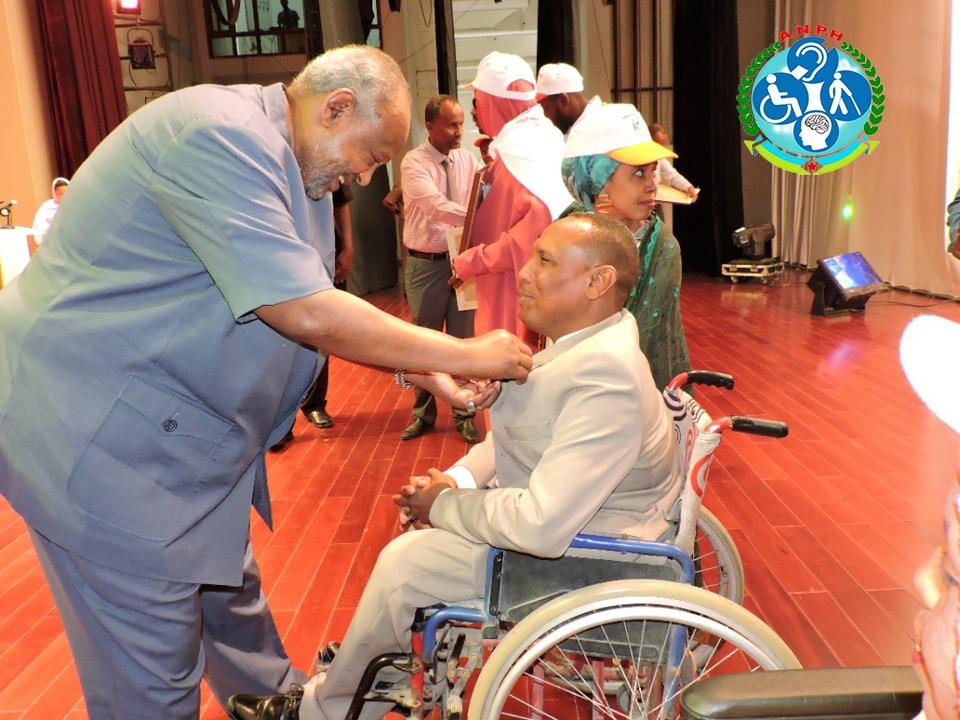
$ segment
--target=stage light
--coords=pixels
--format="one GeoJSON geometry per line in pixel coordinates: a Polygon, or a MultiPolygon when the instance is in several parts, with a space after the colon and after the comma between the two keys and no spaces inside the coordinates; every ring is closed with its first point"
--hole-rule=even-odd
{"type": "Polygon", "coordinates": [[[776,235],[774,227],[770,222],[758,225],[738,228],[733,234],[733,244],[744,253],[744,257],[752,259],[758,259],[766,257],[767,250],[766,246],[776,235]]]}
{"type": "Polygon", "coordinates": [[[870,296],[887,289],[887,285],[869,264],[860,252],[851,252],[829,258],[819,260],[817,267],[807,284],[815,294],[810,314],[821,316],[863,311],[870,296]]]}
{"type": "Polygon", "coordinates": [[[116,9],[118,14],[134,14],[139,15],[141,12],[141,0],[117,0],[116,5],[116,9]]]}
{"type": "Polygon", "coordinates": [[[850,199],[841,207],[841,216],[844,221],[850,222],[854,214],[855,208],[853,203],[850,199]]]}

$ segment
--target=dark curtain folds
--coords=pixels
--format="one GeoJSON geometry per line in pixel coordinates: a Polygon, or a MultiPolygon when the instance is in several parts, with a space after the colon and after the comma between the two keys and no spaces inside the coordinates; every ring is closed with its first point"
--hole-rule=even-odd
{"type": "Polygon", "coordinates": [[[681,245],[684,268],[719,275],[720,265],[738,256],[731,240],[733,231],[743,224],[743,200],[740,158],[740,128],[735,106],[739,79],[737,6],[726,0],[675,0],[674,56],[675,70],[674,145],[679,157],[677,168],[692,182],[702,188],[699,200],[694,205],[677,209],[674,213],[675,233],[681,245]]]}
{"type": "Polygon", "coordinates": [[[537,68],[545,64],[561,62],[576,65],[574,35],[574,13],[573,0],[556,0],[552,2],[541,1],[538,7],[537,68]]]}
{"type": "Polygon", "coordinates": [[[125,117],[127,113],[113,18],[113,4],[108,0],[37,0],[38,16],[53,128],[58,173],[69,178],[94,149],[125,117]]]}

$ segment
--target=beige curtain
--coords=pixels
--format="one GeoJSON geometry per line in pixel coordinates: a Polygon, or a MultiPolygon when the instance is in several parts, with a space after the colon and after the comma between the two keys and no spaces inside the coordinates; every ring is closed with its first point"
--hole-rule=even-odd
{"type": "MultiPolygon", "coordinates": [[[[848,251],[861,251],[880,275],[893,284],[945,293],[953,291],[943,246],[945,211],[950,39],[950,0],[931,0],[908,4],[890,0],[775,0],[775,24],[770,37],[777,38],[782,30],[794,31],[798,24],[827,25],[865,53],[877,67],[884,84],[887,99],[883,122],[875,138],[880,144],[871,156],[863,156],[848,166],[829,175],[805,177],[775,169],[772,186],[773,214],[783,260],[812,267],[817,259],[848,251]],[[849,199],[855,212],[849,224],[841,218],[840,209],[849,199]]],[[[770,42],[765,38],[757,40],[758,50],[770,42]]]]}

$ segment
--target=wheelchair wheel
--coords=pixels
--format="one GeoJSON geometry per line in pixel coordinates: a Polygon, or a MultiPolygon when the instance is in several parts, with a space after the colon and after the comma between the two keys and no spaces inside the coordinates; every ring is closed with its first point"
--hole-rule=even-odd
{"type": "Polygon", "coordinates": [[[698,520],[693,559],[697,571],[695,581],[696,585],[716,593],[741,605],[744,597],[744,573],[742,561],[735,543],[727,530],[714,514],[701,506],[698,520]]]}
{"type": "Polygon", "coordinates": [[[649,580],[624,580],[595,585],[565,594],[529,615],[504,636],[480,672],[468,708],[468,720],[492,720],[496,718],[551,718],[558,720],[588,716],[625,720],[674,718],[678,716],[680,692],[701,678],[734,672],[800,668],[796,657],[774,631],[746,609],[708,590],[667,581],[649,580]],[[698,657],[707,647],[709,653],[703,663],[698,657]]]}

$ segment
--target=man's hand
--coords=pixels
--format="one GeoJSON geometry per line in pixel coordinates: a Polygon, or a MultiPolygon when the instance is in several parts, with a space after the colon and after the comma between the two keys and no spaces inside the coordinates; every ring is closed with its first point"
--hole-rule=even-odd
{"type": "Polygon", "coordinates": [[[687,190],[687,195],[691,198],[691,202],[694,203],[697,201],[700,192],[699,188],[692,186],[687,190]]]}
{"type": "Polygon", "coordinates": [[[335,283],[339,284],[345,282],[347,278],[352,272],[354,252],[352,247],[344,247],[336,257],[335,264],[335,283]]]}
{"type": "Polygon", "coordinates": [[[436,498],[443,490],[457,487],[454,479],[435,468],[429,468],[427,476],[414,476],[410,478],[410,483],[400,487],[400,494],[392,496],[392,501],[400,507],[400,522],[401,528],[406,529],[412,526],[415,529],[422,529],[431,527],[429,520],[429,513],[436,498]]]}
{"type": "Polygon", "coordinates": [[[455,378],[445,373],[417,373],[407,371],[404,378],[443,400],[454,408],[471,411],[490,407],[500,394],[500,382],[480,379],[455,378]]]}
{"type": "Polygon", "coordinates": [[[455,290],[461,287],[464,283],[464,281],[458,277],[455,266],[452,264],[451,272],[451,276],[447,283],[455,290]]]}
{"type": "Polygon", "coordinates": [[[402,189],[398,186],[392,189],[382,200],[382,205],[391,212],[397,215],[401,214],[403,206],[403,202],[402,189]]]}
{"type": "Polygon", "coordinates": [[[532,366],[532,352],[518,337],[504,330],[496,330],[474,338],[469,338],[462,341],[468,346],[470,361],[465,368],[458,370],[458,374],[465,376],[498,379],[512,379],[520,383],[524,382],[532,366]]]}

